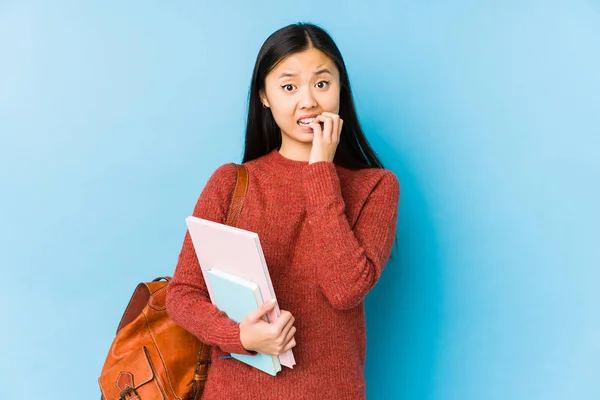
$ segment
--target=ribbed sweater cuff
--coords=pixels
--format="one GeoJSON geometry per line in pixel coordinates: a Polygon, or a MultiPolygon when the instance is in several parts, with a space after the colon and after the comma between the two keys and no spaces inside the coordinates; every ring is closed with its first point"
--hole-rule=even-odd
{"type": "Polygon", "coordinates": [[[240,333],[240,325],[236,324],[220,332],[221,343],[219,346],[224,352],[247,355],[255,355],[258,353],[251,351],[247,351],[243,346],[241,342],[240,333]]]}
{"type": "Polygon", "coordinates": [[[330,202],[335,199],[341,198],[341,192],[339,178],[335,168],[335,164],[331,162],[321,161],[306,166],[303,182],[306,196],[307,206],[321,205],[330,202]]]}

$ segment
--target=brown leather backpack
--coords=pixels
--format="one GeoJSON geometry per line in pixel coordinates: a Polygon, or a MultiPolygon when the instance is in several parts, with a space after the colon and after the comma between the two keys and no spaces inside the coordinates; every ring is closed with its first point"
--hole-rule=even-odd
{"type": "MultiPolygon", "coordinates": [[[[199,341],[197,337],[175,324],[169,317],[166,310],[166,289],[171,277],[161,277],[149,282],[140,283],[136,288],[118,326],[117,332],[98,380],[103,400],[195,400],[201,397],[207,377],[210,362],[211,347],[199,341]]],[[[234,225],[241,212],[248,184],[248,173],[245,166],[236,164],[237,170],[236,184],[227,217],[227,225],[234,225]]]]}

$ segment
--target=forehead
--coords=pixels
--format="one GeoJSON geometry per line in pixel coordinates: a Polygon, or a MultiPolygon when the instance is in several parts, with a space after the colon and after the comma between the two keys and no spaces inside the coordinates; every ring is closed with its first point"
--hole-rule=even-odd
{"type": "Polygon", "coordinates": [[[320,50],[314,48],[310,48],[301,52],[294,53],[288,56],[278,63],[274,69],[268,74],[274,77],[276,77],[285,72],[292,72],[300,74],[311,74],[326,67],[333,74],[337,74],[337,69],[333,60],[320,50]]]}

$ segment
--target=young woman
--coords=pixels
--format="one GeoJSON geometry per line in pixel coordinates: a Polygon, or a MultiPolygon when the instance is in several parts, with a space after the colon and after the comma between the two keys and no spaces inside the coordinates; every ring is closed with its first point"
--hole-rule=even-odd
{"type": "MultiPolygon", "coordinates": [[[[345,64],[335,43],[323,29],[311,24],[293,24],[276,31],[265,41],[258,55],[251,82],[244,160],[249,172],[249,186],[244,207],[236,226],[258,233],[282,314],[276,322],[268,323],[260,318],[274,306],[265,304],[238,324],[211,304],[189,234],[185,237],[175,272],[167,292],[167,310],[174,321],[213,347],[212,361],[203,399],[365,399],[365,374],[366,337],[363,300],[378,279],[390,255],[395,235],[400,183],[391,171],[385,170],[366,140],[357,118],[345,64]],[[292,348],[296,362],[293,369],[285,367],[275,377],[236,360],[221,357],[229,353],[252,354],[256,352],[278,355],[292,348]]],[[[213,173],[199,197],[192,215],[224,224],[236,177],[234,164],[224,164],[213,173]]]]}

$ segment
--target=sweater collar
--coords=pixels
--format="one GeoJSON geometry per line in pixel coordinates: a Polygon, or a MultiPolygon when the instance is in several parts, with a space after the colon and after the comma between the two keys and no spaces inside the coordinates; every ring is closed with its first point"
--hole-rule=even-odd
{"type": "Polygon", "coordinates": [[[299,178],[306,166],[309,165],[309,161],[300,161],[287,158],[281,154],[277,148],[276,148],[265,156],[264,160],[268,166],[269,170],[277,176],[284,178],[299,178]]]}

